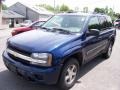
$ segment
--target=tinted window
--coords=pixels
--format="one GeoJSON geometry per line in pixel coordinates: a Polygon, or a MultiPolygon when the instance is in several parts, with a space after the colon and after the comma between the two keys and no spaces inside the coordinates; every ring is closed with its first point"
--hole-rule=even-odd
{"type": "Polygon", "coordinates": [[[89,31],[91,29],[98,29],[99,31],[100,28],[99,21],[97,17],[92,17],[89,22],[88,27],[89,31]]]}
{"type": "Polygon", "coordinates": [[[106,17],[107,21],[107,28],[108,28],[113,26],[111,18],[108,16],[106,17]]]}
{"type": "Polygon", "coordinates": [[[120,22],[119,18],[118,20],[114,21],[116,22],[120,22]]]}
{"type": "Polygon", "coordinates": [[[100,22],[101,26],[101,30],[105,30],[111,27],[112,27],[112,21],[110,17],[108,16],[104,17],[99,17],[100,22]]]}
{"type": "Polygon", "coordinates": [[[99,17],[101,28],[101,30],[103,30],[107,28],[106,23],[107,22],[105,17],[99,17]]]}

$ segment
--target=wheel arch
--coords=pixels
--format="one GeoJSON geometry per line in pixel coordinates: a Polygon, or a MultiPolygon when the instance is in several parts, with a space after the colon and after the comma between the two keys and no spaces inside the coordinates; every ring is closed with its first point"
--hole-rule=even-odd
{"type": "Polygon", "coordinates": [[[81,67],[83,64],[83,62],[84,60],[82,51],[81,51],[68,55],[65,57],[64,58],[62,62],[63,66],[66,62],[68,62],[70,58],[75,58],[78,62],[81,67]]]}
{"type": "Polygon", "coordinates": [[[111,36],[109,39],[109,42],[113,43],[111,44],[114,45],[115,41],[115,36],[111,36]]]}

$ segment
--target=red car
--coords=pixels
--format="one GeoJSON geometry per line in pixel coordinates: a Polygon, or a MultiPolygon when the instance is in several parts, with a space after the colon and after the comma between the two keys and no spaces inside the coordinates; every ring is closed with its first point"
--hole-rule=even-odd
{"type": "Polygon", "coordinates": [[[120,19],[118,19],[114,21],[114,26],[119,29],[120,29],[120,19]]]}
{"type": "Polygon", "coordinates": [[[12,31],[12,36],[19,34],[23,32],[24,32],[36,29],[40,27],[41,25],[47,21],[47,19],[42,19],[40,20],[35,22],[30,25],[31,26],[25,27],[21,27],[17,28],[12,31]]]}

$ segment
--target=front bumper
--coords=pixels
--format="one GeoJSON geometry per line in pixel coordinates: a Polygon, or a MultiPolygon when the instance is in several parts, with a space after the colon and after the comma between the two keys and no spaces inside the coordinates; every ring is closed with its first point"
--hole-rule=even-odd
{"type": "Polygon", "coordinates": [[[60,73],[62,65],[52,67],[46,68],[41,67],[37,67],[29,65],[26,65],[20,62],[18,62],[9,57],[9,56],[6,51],[5,53],[4,51],[3,56],[3,60],[7,68],[13,72],[24,77],[25,78],[30,80],[35,81],[46,84],[56,84],[59,78],[60,73]]]}

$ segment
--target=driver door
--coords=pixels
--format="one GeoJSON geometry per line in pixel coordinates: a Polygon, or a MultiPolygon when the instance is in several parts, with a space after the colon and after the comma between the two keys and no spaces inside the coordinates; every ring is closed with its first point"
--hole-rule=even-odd
{"type": "Polygon", "coordinates": [[[100,30],[100,25],[98,17],[95,16],[91,17],[88,23],[88,27],[87,30],[88,28],[85,41],[84,56],[85,54],[84,58],[85,56],[85,62],[87,62],[94,58],[95,56],[96,58],[96,55],[100,52],[100,48],[102,48],[102,44],[100,40],[99,42],[99,36],[95,35],[91,35],[89,34],[91,29],[95,29],[100,30]]]}

